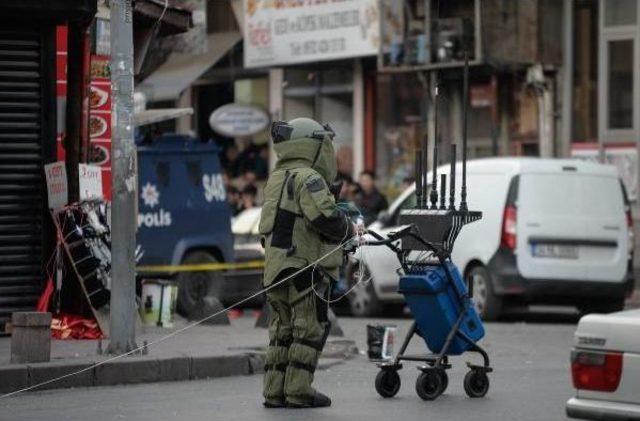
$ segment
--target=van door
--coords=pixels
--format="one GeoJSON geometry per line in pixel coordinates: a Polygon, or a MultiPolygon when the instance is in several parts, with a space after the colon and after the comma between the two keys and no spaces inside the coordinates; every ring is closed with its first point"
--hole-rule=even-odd
{"type": "Polygon", "coordinates": [[[530,173],[521,175],[518,203],[517,242],[517,258],[519,271],[525,278],[542,279],[621,281],[626,270],[627,241],[626,223],[621,189],[615,177],[581,174],[576,172],[566,171],[558,173],[530,173]]]}
{"type": "Polygon", "coordinates": [[[592,245],[583,249],[588,280],[619,282],[624,280],[627,270],[628,255],[629,251],[628,232],[622,188],[620,181],[616,177],[585,176],[581,186],[583,194],[583,213],[586,220],[585,236],[593,241],[592,245]]]}
{"type": "Polygon", "coordinates": [[[579,178],[572,173],[526,173],[520,175],[520,183],[518,191],[517,210],[517,266],[522,276],[531,279],[545,279],[584,280],[586,276],[585,264],[589,261],[578,241],[585,239],[586,221],[581,211],[582,192],[579,178]]]}

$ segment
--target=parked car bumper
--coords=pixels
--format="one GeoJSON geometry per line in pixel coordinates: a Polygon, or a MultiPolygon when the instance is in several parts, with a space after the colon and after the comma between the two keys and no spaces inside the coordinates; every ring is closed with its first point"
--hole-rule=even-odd
{"type": "Polygon", "coordinates": [[[620,298],[631,293],[635,285],[633,274],[633,269],[630,263],[624,280],[620,282],[575,280],[539,279],[532,279],[523,277],[518,270],[516,262],[516,256],[509,250],[500,248],[488,263],[488,268],[492,274],[494,291],[498,295],[518,296],[529,302],[544,301],[548,303],[567,304],[574,304],[582,298],[596,297],[605,298],[620,298]]]}
{"type": "Polygon", "coordinates": [[[573,397],[566,403],[566,412],[568,417],[595,420],[609,421],[610,420],[621,420],[640,419],[640,404],[623,403],[588,399],[582,399],[573,397]]]}

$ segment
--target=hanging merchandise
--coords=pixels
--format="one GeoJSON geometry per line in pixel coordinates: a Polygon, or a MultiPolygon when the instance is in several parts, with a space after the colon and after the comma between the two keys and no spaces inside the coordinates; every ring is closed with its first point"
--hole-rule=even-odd
{"type": "Polygon", "coordinates": [[[73,267],[85,291],[91,305],[95,309],[99,309],[109,302],[110,297],[111,271],[110,231],[106,216],[106,203],[99,201],[85,202],[75,206],[69,206],[62,212],[58,214],[58,224],[62,229],[62,240],[66,248],[73,267]]]}

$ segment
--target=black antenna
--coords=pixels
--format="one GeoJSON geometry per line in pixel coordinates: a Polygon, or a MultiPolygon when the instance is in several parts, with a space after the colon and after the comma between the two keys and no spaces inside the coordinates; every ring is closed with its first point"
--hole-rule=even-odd
{"type": "Polygon", "coordinates": [[[462,139],[462,179],[461,196],[460,211],[468,211],[466,197],[467,197],[466,178],[467,145],[467,121],[469,94],[469,70],[468,51],[465,50],[464,55],[464,65],[463,88],[462,112],[463,116],[462,139]]]}
{"type": "Polygon", "coordinates": [[[446,207],[446,178],[447,178],[446,174],[441,174],[441,184],[440,188],[441,190],[440,205],[440,209],[445,211],[446,207]]]}
{"type": "Polygon", "coordinates": [[[438,180],[437,179],[438,153],[438,143],[437,120],[437,114],[438,92],[438,85],[436,80],[435,86],[433,106],[434,108],[434,132],[433,165],[432,188],[430,193],[431,209],[437,209],[438,196],[437,185],[438,180]]]}
{"type": "Polygon", "coordinates": [[[422,198],[423,188],[422,184],[423,178],[423,172],[424,174],[422,159],[422,149],[419,145],[415,152],[415,181],[416,187],[415,191],[416,197],[416,208],[422,208],[422,198]]]}
{"type": "Polygon", "coordinates": [[[449,210],[455,210],[455,191],[456,169],[456,145],[454,142],[451,146],[451,156],[450,183],[449,210]]]}
{"type": "Polygon", "coordinates": [[[423,138],[422,153],[422,163],[423,167],[421,175],[422,179],[422,198],[423,202],[421,203],[421,207],[428,208],[428,145],[427,138],[426,134],[423,138]]]}
{"type": "Polygon", "coordinates": [[[437,144],[434,144],[433,153],[433,168],[432,183],[430,195],[431,209],[437,209],[438,196],[437,185],[438,184],[437,177],[437,161],[438,151],[437,144]]]}

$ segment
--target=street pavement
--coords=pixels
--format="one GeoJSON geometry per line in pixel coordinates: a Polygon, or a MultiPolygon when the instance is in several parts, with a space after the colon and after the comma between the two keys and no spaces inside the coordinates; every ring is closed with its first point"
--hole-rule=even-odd
{"type": "MultiPolygon", "coordinates": [[[[395,399],[383,399],[376,394],[373,383],[377,370],[362,354],[316,373],[317,388],[330,395],[334,403],[331,408],[309,410],[265,409],[261,406],[261,375],[256,375],[193,381],[56,390],[28,393],[0,401],[0,421],[45,420],[68,421],[137,420],[315,420],[436,420],[564,420],[564,403],[572,394],[569,370],[569,351],[577,317],[571,313],[551,314],[540,313],[536,316],[516,317],[503,322],[486,324],[487,336],[482,342],[490,354],[495,371],[491,376],[491,389],[484,399],[470,399],[464,394],[462,382],[465,372],[465,357],[453,358],[454,367],[449,373],[450,382],[447,392],[435,401],[425,402],[416,395],[414,386],[418,372],[411,362],[401,371],[402,387],[395,399]]],[[[353,338],[362,352],[366,350],[365,325],[378,322],[397,325],[401,337],[409,326],[410,319],[367,320],[341,317],[340,322],[348,338],[353,338]]],[[[411,353],[424,352],[423,344],[417,338],[409,349],[411,353]]]]}

